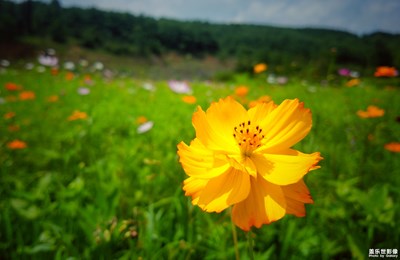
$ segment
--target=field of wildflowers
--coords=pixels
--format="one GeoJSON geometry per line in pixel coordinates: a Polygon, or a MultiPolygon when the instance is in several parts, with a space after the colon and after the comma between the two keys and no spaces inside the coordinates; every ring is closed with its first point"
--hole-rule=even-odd
{"type": "MultiPolygon", "coordinates": [[[[237,74],[228,82],[205,81],[157,80],[138,78],[105,69],[102,63],[90,64],[86,62],[55,68],[53,59],[46,56],[41,65],[29,63],[23,69],[4,63],[0,73],[0,188],[0,259],[236,259],[325,259],[366,259],[371,251],[376,249],[397,252],[400,246],[400,206],[399,202],[400,187],[400,83],[394,68],[380,67],[374,75],[353,75],[345,69],[340,70],[334,81],[315,83],[303,78],[276,77],[268,73],[268,66],[260,64],[254,67],[254,74],[237,74]],[[320,168],[305,175],[304,179],[313,200],[307,199],[303,218],[296,210],[286,210],[287,215],[278,212],[277,206],[266,209],[271,221],[254,220],[250,232],[242,231],[251,228],[237,215],[233,220],[239,227],[232,225],[230,205],[216,206],[210,204],[195,206],[196,191],[185,187],[193,198],[186,198],[183,183],[190,171],[181,159],[183,146],[178,157],[177,145],[182,142],[190,144],[199,128],[191,118],[199,105],[205,112],[214,103],[229,96],[247,108],[268,105],[272,99],[278,105],[288,99],[299,99],[312,117],[312,127],[307,136],[293,143],[293,149],[309,154],[319,152],[322,159],[316,156],[320,168]]],[[[261,144],[264,137],[257,131],[256,144],[261,144]]],[[[263,129],[268,139],[268,130],[275,129],[275,123],[263,129]]]]}

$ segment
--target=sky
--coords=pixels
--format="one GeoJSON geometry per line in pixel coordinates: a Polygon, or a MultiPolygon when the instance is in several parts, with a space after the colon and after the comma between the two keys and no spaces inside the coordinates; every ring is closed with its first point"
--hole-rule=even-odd
{"type": "Polygon", "coordinates": [[[82,7],[93,7],[105,10],[128,12],[136,15],[140,14],[157,18],[171,18],[181,20],[196,20],[219,23],[239,23],[269,25],[282,27],[299,28],[308,27],[334,29],[346,31],[360,35],[380,31],[400,34],[400,0],[58,0],[63,7],[77,6],[82,7]]]}

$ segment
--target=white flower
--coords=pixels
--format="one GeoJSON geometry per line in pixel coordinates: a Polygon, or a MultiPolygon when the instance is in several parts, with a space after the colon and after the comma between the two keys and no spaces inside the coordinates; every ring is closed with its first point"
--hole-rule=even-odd
{"type": "Polygon", "coordinates": [[[138,134],[141,134],[147,132],[152,129],[152,128],[154,124],[152,121],[148,121],[138,126],[137,131],[138,134]]]}
{"type": "Polygon", "coordinates": [[[183,81],[178,81],[172,80],[168,82],[169,88],[176,93],[183,94],[191,94],[192,92],[191,88],[190,87],[187,83],[183,81]]]}

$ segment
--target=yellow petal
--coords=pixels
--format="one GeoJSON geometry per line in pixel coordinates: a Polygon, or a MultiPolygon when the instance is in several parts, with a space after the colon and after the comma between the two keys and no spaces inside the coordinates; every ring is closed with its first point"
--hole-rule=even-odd
{"type": "Polygon", "coordinates": [[[257,170],[255,165],[252,160],[248,157],[247,156],[243,156],[240,154],[233,154],[229,155],[226,155],[226,157],[228,161],[232,167],[238,170],[246,173],[255,178],[257,177],[257,170]]]}
{"type": "Polygon", "coordinates": [[[307,203],[313,203],[313,201],[309,193],[309,191],[303,180],[300,180],[300,181],[294,184],[289,185],[285,186],[281,186],[282,189],[285,196],[286,201],[287,205],[286,212],[287,210],[287,214],[292,214],[298,217],[304,217],[306,213],[304,204],[307,203]]]}
{"type": "MultiPolygon", "coordinates": [[[[192,122],[194,127],[196,131],[196,137],[208,148],[216,151],[235,152],[237,153],[239,149],[231,133],[230,135],[227,135],[215,126],[210,123],[207,117],[205,112],[199,106],[194,114],[193,113],[192,122]]],[[[223,118],[219,119],[223,121],[223,118]]]]}
{"type": "Polygon", "coordinates": [[[312,124],[312,117],[310,109],[304,108],[304,104],[297,99],[292,100],[285,100],[277,107],[262,121],[260,125],[265,136],[263,140],[263,146],[258,150],[267,152],[280,151],[291,147],[305,137],[310,131],[312,124]]]}
{"type": "Polygon", "coordinates": [[[200,195],[202,191],[206,185],[208,181],[207,179],[201,179],[193,177],[190,177],[183,181],[183,190],[185,191],[185,195],[187,196],[191,196],[192,198],[192,203],[193,205],[197,205],[199,198],[200,195]]]}
{"type": "Polygon", "coordinates": [[[253,226],[259,228],[263,224],[267,224],[280,219],[285,215],[286,202],[281,187],[268,182],[261,178],[255,179],[251,177],[251,190],[248,197],[243,201],[235,205],[234,206],[232,212],[232,219],[235,224],[243,230],[248,231],[253,226]]]}
{"type": "Polygon", "coordinates": [[[295,150],[289,149],[281,154],[266,154],[254,153],[251,157],[257,169],[257,172],[262,176],[268,181],[275,184],[280,185],[287,185],[292,184],[297,182],[306,174],[311,170],[318,168],[317,164],[322,158],[319,152],[317,152],[310,154],[305,154],[295,150]]]}
{"type": "Polygon", "coordinates": [[[250,119],[250,121],[255,123],[256,125],[260,123],[267,118],[268,115],[277,107],[276,104],[275,105],[273,101],[271,101],[267,103],[265,102],[260,102],[258,103],[253,107],[248,110],[248,115],[250,119]]]}
{"type": "Polygon", "coordinates": [[[244,173],[233,168],[231,170],[213,179],[209,180],[200,195],[198,203],[199,207],[208,212],[220,212],[225,209],[231,205],[235,204],[245,199],[248,195],[250,191],[250,178],[248,174],[244,173]]]}
{"type": "Polygon", "coordinates": [[[227,160],[223,157],[215,155],[212,151],[207,149],[196,137],[191,143],[188,147],[183,141],[178,146],[178,154],[180,158],[180,162],[183,168],[187,175],[196,177],[201,178],[215,178],[229,169],[230,165],[227,160]]]}

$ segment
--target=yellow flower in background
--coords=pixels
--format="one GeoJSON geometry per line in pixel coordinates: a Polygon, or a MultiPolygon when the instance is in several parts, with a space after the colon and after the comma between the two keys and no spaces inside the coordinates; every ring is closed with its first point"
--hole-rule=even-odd
{"type": "Polygon", "coordinates": [[[14,112],[7,112],[7,113],[3,115],[4,119],[10,119],[14,117],[15,117],[16,113],[14,112]]]}
{"type": "Polygon", "coordinates": [[[250,108],[254,107],[259,103],[267,103],[271,101],[272,100],[270,96],[265,95],[260,97],[256,100],[250,101],[248,105],[250,108]]]}
{"type": "Polygon", "coordinates": [[[305,137],[311,129],[312,122],[310,110],[305,108],[297,99],[284,101],[278,106],[272,102],[266,103],[260,103],[248,110],[232,98],[228,97],[212,103],[205,113],[199,106],[193,115],[192,122],[196,132],[196,138],[188,145],[182,142],[178,145],[178,153],[182,167],[189,177],[184,181],[183,188],[185,195],[192,197],[192,203],[207,212],[220,212],[233,205],[232,220],[240,228],[247,231],[253,226],[258,228],[262,225],[281,219],[286,214],[293,214],[298,217],[305,216],[305,209],[304,204],[313,202],[308,190],[302,179],[309,171],[319,168],[318,163],[322,158],[319,152],[306,154],[290,148],[305,137]]]}
{"type": "Polygon", "coordinates": [[[186,95],[188,96],[183,96],[182,99],[185,103],[191,104],[195,104],[197,101],[196,97],[195,97],[191,95],[186,95]]]}
{"type": "Polygon", "coordinates": [[[19,98],[21,100],[31,100],[36,98],[34,97],[36,97],[34,92],[32,91],[22,91],[21,93],[20,91],[19,98]]]}
{"type": "Polygon", "coordinates": [[[352,79],[346,82],[346,86],[349,87],[353,87],[359,85],[361,81],[359,80],[361,79],[355,78],[353,79],[352,79]]]}
{"type": "Polygon", "coordinates": [[[239,86],[235,88],[235,95],[239,97],[244,97],[248,94],[249,90],[250,89],[246,86],[239,86]]]}
{"type": "Polygon", "coordinates": [[[148,121],[148,119],[144,116],[140,116],[136,119],[136,123],[138,124],[142,124],[148,121]]]}
{"type": "Polygon", "coordinates": [[[59,100],[59,96],[55,95],[51,95],[53,96],[49,96],[47,99],[48,102],[53,103],[58,101],[59,100]]]}
{"type": "Polygon", "coordinates": [[[80,110],[76,110],[68,117],[68,121],[81,120],[83,120],[87,118],[87,114],[84,112],[78,111],[80,110]]]}
{"type": "Polygon", "coordinates": [[[357,115],[361,118],[368,118],[381,117],[384,115],[385,111],[376,106],[372,105],[371,105],[369,106],[368,106],[366,111],[359,110],[357,111],[357,115]]]}
{"type": "Polygon", "coordinates": [[[258,74],[259,73],[266,71],[268,67],[265,63],[258,63],[260,64],[256,64],[253,68],[254,73],[258,74]]]}
{"type": "Polygon", "coordinates": [[[7,143],[7,147],[12,150],[17,150],[24,149],[28,146],[27,145],[26,143],[22,141],[17,139],[7,143]]]}

